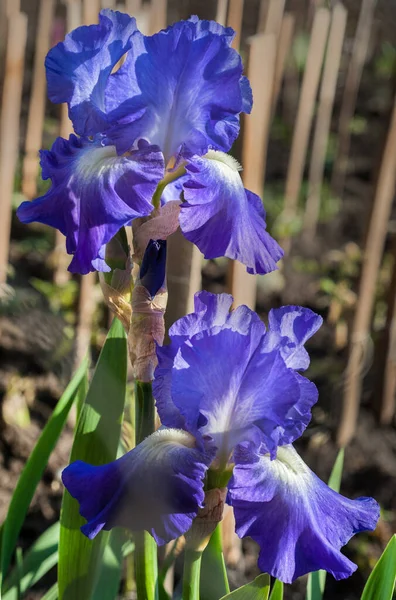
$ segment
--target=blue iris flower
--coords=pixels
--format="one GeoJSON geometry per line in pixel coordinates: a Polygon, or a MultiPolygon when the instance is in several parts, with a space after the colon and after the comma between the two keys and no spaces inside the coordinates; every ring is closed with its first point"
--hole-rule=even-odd
{"type": "Polygon", "coordinates": [[[321,326],[321,318],[310,310],[293,305],[270,311],[268,330],[253,311],[243,306],[231,312],[232,297],[226,294],[217,295],[201,292],[195,296],[195,311],[175,323],[170,330],[171,344],[158,348],[158,362],[153,389],[162,423],[167,427],[156,432],[123,457],[107,465],[94,467],[79,461],[72,464],[63,471],[63,480],[68,490],[80,502],[80,512],[87,521],[82,530],[91,539],[102,529],[123,526],[136,530],[148,529],[160,545],[187,532],[204,501],[204,481],[228,481],[227,502],[233,506],[238,536],[250,536],[260,545],[259,568],[287,583],[310,571],[325,569],[338,579],[348,577],[357,567],[339,551],[356,532],[375,529],[379,514],[378,504],[371,498],[348,499],[331,490],[306,466],[292,445],[309,424],[311,407],[317,400],[317,388],[299,372],[307,368],[310,360],[303,344],[321,326]]]}
{"type": "Polygon", "coordinates": [[[265,215],[260,198],[244,188],[239,173],[239,165],[227,154],[239,132],[240,112],[251,112],[252,94],[239,54],[230,46],[234,31],[209,21],[201,21],[196,17],[180,22],[150,37],[142,35],[137,29],[135,19],[119,12],[102,10],[98,25],[77,28],[48,53],[46,64],[49,97],[54,103],[67,102],[75,133],[67,140],[58,138],[50,151],[42,151],[43,178],[51,180],[52,186],[46,194],[32,202],[25,202],[19,207],[18,216],[25,223],[38,221],[58,229],[66,236],[67,250],[74,257],[68,270],[84,273],[94,270],[110,270],[104,259],[106,245],[119,229],[137,217],[148,217],[153,210],[152,197],[159,183],[176,177],[182,171],[180,179],[164,193],[163,199],[179,200],[183,191],[180,220],[181,231],[209,258],[224,256],[240,260],[252,273],[264,273],[274,270],[283,252],[266,231],[265,215]],[[124,63],[117,69],[123,56],[124,63]]]}

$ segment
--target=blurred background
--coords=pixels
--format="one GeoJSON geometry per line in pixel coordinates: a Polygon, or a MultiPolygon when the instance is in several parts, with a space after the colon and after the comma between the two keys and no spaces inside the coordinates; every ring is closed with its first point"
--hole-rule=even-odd
{"type": "MultiPolygon", "coordinates": [[[[136,16],[140,29],[147,35],[193,13],[229,25],[237,31],[233,46],[241,52],[254,93],[254,112],[242,120],[242,132],[231,153],[242,163],[245,186],[263,197],[269,230],[286,251],[278,272],[262,277],[249,276],[241,265],[224,259],[206,261],[181,235],[175,234],[169,244],[169,324],[192,309],[193,293],[201,288],[216,292],[231,291],[237,304],[246,303],[265,319],[269,309],[284,304],[302,304],[323,315],[324,325],[308,345],[312,360],[308,375],[319,386],[320,398],[307,432],[297,445],[305,460],[321,478],[327,481],[339,447],[347,446],[341,491],[348,496],[372,495],[380,502],[383,516],[375,533],[356,537],[345,551],[359,566],[359,571],[347,581],[336,583],[329,576],[325,599],[359,599],[364,581],[396,527],[396,440],[395,417],[396,367],[396,214],[393,205],[396,176],[396,0],[152,0],[146,3],[139,0],[0,0],[0,458],[0,523],[4,519],[14,486],[39,434],[77,364],[88,350],[96,359],[107,331],[110,318],[94,274],[81,278],[69,275],[62,236],[41,224],[21,225],[14,216],[20,201],[37,197],[49,187],[41,180],[38,150],[50,147],[57,135],[68,136],[72,129],[64,106],[52,105],[46,98],[44,60],[47,50],[77,26],[96,22],[99,8],[116,8],[136,16]]],[[[58,517],[62,492],[60,472],[68,460],[74,428],[71,422],[53,453],[32,505],[18,544],[25,550],[58,517]]],[[[248,539],[241,544],[230,532],[233,524],[227,526],[226,554],[232,585],[240,585],[257,575],[257,549],[248,539]]],[[[57,575],[51,570],[24,598],[41,598],[57,575]]],[[[286,600],[305,598],[304,578],[286,588],[286,600]]]]}

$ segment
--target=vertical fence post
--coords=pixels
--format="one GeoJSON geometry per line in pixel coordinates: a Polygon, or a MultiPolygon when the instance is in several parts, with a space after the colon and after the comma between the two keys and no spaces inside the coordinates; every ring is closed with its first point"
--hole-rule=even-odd
{"type": "Polygon", "coordinates": [[[393,242],[393,264],[391,281],[389,286],[388,297],[387,315],[384,333],[383,346],[379,348],[381,361],[379,364],[380,372],[379,377],[380,381],[381,397],[379,407],[376,402],[374,407],[379,417],[379,421],[381,425],[391,425],[395,412],[396,376],[396,237],[393,242]]]}
{"type": "Polygon", "coordinates": [[[304,218],[304,237],[311,238],[315,235],[320,211],[320,196],[329,135],[338,74],[342,52],[347,15],[347,11],[342,4],[337,4],[333,12],[320,93],[319,103],[309,173],[309,186],[304,218]]]}
{"type": "MultiPolygon", "coordinates": [[[[251,83],[254,95],[254,102],[252,113],[245,118],[242,156],[243,173],[243,181],[246,188],[261,196],[263,191],[267,149],[271,114],[272,97],[277,43],[276,36],[264,33],[253,36],[250,40],[248,71],[248,76],[251,83]]],[[[256,301],[256,288],[257,282],[256,278],[246,272],[246,267],[236,260],[231,264],[230,285],[231,291],[234,298],[235,305],[244,304],[254,309],[256,301]]]]}
{"type": "Polygon", "coordinates": [[[396,176],[396,99],[395,97],[392,117],[379,174],[372,213],[364,254],[357,306],[351,335],[349,359],[346,369],[345,384],[342,412],[337,438],[338,444],[343,447],[353,438],[356,427],[362,383],[362,365],[367,352],[372,314],[374,303],[377,278],[386,238],[387,228],[395,192],[396,176]]]}
{"type": "Polygon", "coordinates": [[[99,0],[83,0],[83,23],[86,25],[96,24],[98,21],[98,17],[100,10],[100,4],[99,0]]]}
{"type": "Polygon", "coordinates": [[[233,28],[235,32],[235,37],[233,41],[232,46],[234,49],[239,50],[241,38],[242,26],[243,14],[244,0],[230,0],[229,10],[228,15],[227,22],[227,26],[233,28]]]}
{"type": "Polygon", "coordinates": [[[166,28],[167,22],[167,0],[151,0],[150,19],[150,36],[156,33],[162,29],[166,28]]]}
{"type": "Polygon", "coordinates": [[[54,10],[54,0],[41,0],[38,23],[38,34],[36,38],[35,59],[34,63],[32,87],[30,100],[23,167],[22,192],[28,199],[32,199],[37,193],[37,179],[39,168],[39,151],[42,145],[46,102],[46,78],[44,61],[50,45],[50,36],[54,10]]]}
{"type": "MultiPolygon", "coordinates": [[[[308,145],[309,137],[314,111],[315,102],[317,94],[330,19],[330,14],[328,10],[320,7],[315,14],[302,86],[299,102],[296,124],[294,130],[290,157],[287,175],[283,218],[287,224],[296,216],[299,194],[301,186],[308,145]]],[[[281,243],[286,256],[290,250],[291,240],[289,234],[281,243]]]]}
{"type": "Polygon", "coordinates": [[[378,0],[362,0],[362,2],[351,56],[346,79],[340,113],[337,141],[338,146],[336,158],[333,171],[331,185],[335,193],[340,197],[342,197],[347,169],[348,157],[350,145],[350,123],[355,111],[357,96],[363,69],[366,60],[369,44],[374,12],[378,0]]]}
{"type": "MultiPolygon", "coordinates": [[[[55,237],[54,264],[54,271],[53,276],[55,285],[63,286],[69,280],[70,275],[67,269],[70,259],[66,252],[65,245],[65,236],[59,230],[55,230],[55,237]]],[[[82,23],[82,11],[81,0],[62,0],[66,6],[66,27],[67,33],[79,27],[82,23]]],[[[73,127],[68,115],[68,105],[65,103],[60,106],[61,113],[60,118],[60,136],[67,139],[73,131],[73,127]]]]}
{"type": "Polygon", "coordinates": [[[295,20],[294,16],[290,13],[286,13],[283,18],[280,30],[275,69],[272,102],[272,111],[274,112],[276,108],[287,59],[290,52],[293,36],[295,20]]]}
{"type": "Polygon", "coordinates": [[[222,25],[224,26],[226,25],[227,17],[228,0],[218,0],[217,3],[216,21],[222,25]]]}
{"type": "Polygon", "coordinates": [[[6,283],[8,262],[12,206],[12,200],[15,172],[18,158],[19,144],[19,126],[24,67],[24,62],[27,33],[27,16],[22,13],[15,13],[9,17],[5,69],[5,76],[2,99],[0,122],[0,284],[6,283]]]}

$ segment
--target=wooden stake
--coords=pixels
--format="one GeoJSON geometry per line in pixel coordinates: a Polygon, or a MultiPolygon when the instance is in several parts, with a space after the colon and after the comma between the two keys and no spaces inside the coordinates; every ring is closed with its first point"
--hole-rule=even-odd
{"type": "Polygon", "coordinates": [[[289,56],[292,43],[295,20],[294,16],[290,13],[286,13],[283,18],[279,36],[275,68],[272,102],[272,112],[274,112],[277,104],[282,81],[285,69],[287,57],[289,56]]]}
{"type": "Polygon", "coordinates": [[[232,47],[239,51],[241,38],[242,28],[243,12],[244,0],[230,0],[229,10],[228,15],[227,22],[227,26],[233,28],[235,32],[235,37],[232,44],[232,47]]]}
{"type": "MultiPolygon", "coordinates": [[[[65,236],[59,230],[55,230],[55,237],[54,262],[54,271],[53,276],[55,285],[64,286],[70,278],[70,274],[67,268],[70,261],[70,256],[66,253],[65,242],[65,236]]],[[[64,0],[66,7],[66,27],[68,33],[82,25],[82,9],[80,0],[64,0]]],[[[61,105],[60,132],[60,136],[66,139],[73,133],[73,126],[68,114],[68,105],[65,103],[61,105]]]]}
{"type": "Polygon", "coordinates": [[[140,11],[142,6],[142,0],[126,0],[125,10],[130,16],[134,16],[136,19],[136,17],[140,11]]]}
{"type": "Polygon", "coordinates": [[[389,425],[392,423],[395,413],[396,377],[396,240],[394,240],[393,247],[393,261],[392,276],[389,288],[386,324],[384,330],[384,337],[380,346],[379,351],[382,362],[378,363],[381,371],[380,376],[379,389],[381,389],[381,402],[379,407],[376,400],[374,408],[379,412],[379,420],[382,425],[389,425]]]}
{"type": "Polygon", "coordinates": [[[180,229],[168,239],[167,279],[169,296],[172,300],[168,305],[165,316],[166,326],[167,330],[177,319],[194,310],[194,294],[201,289],[202,282],[201,277],[202,255],[195,245],[185,239],[180,229]]]}
{"type": "Polygon", "coordinates": [[[108,8],[114,10],[116,9],[116,0],[101,0],[101,8],[103,9],[108,8]]]}
{"type": "Polygon", "coordinates": [[[98,18],[100,10],[100,4],[99,0],[83,0],[83,22],[85,25],[98,24],[98,18]]]}
{"type": "Polygon", "coordinates": [[[342,197],[348,165],[348,157],[350,145],[350,124],[355,112],[356,102],[363,69],[366,59],[370,41],[370,37],[374,12],[378,0],[362,0],[361,8],[354,41],[352,53],[349,63],[340,114],[338,133],[338,145],[336,158],[333,170],[331,186],[338,196],[342,197]]]}
{"type": "Polygon", "coordinates": [[[45,58],[50,46],[50,40],[51,28],[54,11],[54,0],[41,0],[38,24],[38,34],[36,38],[35,58],[34,65],[32,86],[30,100],[25,149],[25,157],[23,163],[23,171],[22,192],[28,199],[32,199],[36,195],[37,189],[37,179],[39,168],[39,151],[42,145],[42,137],[43,133],[46,102],[46,76],[44,62],[45,58]]]}
{"type": "Polygon", "coordinates": [[[280,34],[281,29],[284,10],[285,0],[270,0],[266,17],[264,32],[270,34],[274,34],[278,38],[280,34]]]}
{"type": "Polygon", "coordinates": [[[362,382],[362,375],[361,366],[367,351],[372,313],[374,304],[377,278],[386,238],[388,224],[395,192],[396,176],[396,98],[395,98],[391,123],[381,165],[374,201],[373,209],[364,253],[358,300],[351,338],[350,352],[346,372],[345,388],[342,413],[337,439],[339,445],[343,447],[351,440],[355,432],[358,414],[362,382]]]}
{"type": "MultiPolygon", "coordinates": [[[[305,70],[300,97],[296,123],[293,135],[291,154],[288,168],[283,216],[285,220],[289,221],[295,217],[297,210],[298,199],[302,180],[308,145],[309,136],[314,110],[326,42],[330,19],[330,13],[326,8],[321,8],[315,13],[305,70]]],[[[285,238],[281,243],[286,255],[290,249],[290,238],[285,238]]]]}
{"type": "MultiPolygon", "coordinates": [[[[243,172],[243,181],[246,188],[261,196],[263,192],[271,109],[277,43],[274,34],[258,34],[250,39],[250,45],[248,71],[248,76],[253,89],[255,99],[251,115],[246,116],[245,121],[242,156],[243,172]]],[[[246,272],[246,267],[236,261],[231,265],[230,284],[231,292],[234,298],[235,305],[245,304],[254,310],[256,301],[256,278],[246,272]]]]}
{"type": "Polygon", "coordinates": [[[151,0],[150,21],[150,36],[156,33],[162,29],[166,28],[167,24],[167,0],[151,0]]]}
{"type": "Polygon", "coordinates": [[[218,0],[217,5],[216,21],[220,24],[224,26],[226,25],[227,19],[228,0],[218,0]]]}
{"type": "Polygon", "coordinates": [[[319,217],[321,189],[329,134],[339,68],[342,52],[347,16],[347,12],[342,4],[337,4],[333,12],[320,93],[319,105],[315,130],[309,175],[309,190],[305,211],[303,228],[305,237],[311,237],[315,235],[319,217]]]}
{"type": "Polygon", "coordinates": [[[257,33],[261,33],[265,31],[265,27],[269,8],[269,1],[271,0],[260,0],[260,3],[258,19],[257,33]]]}
{"type": "Polygon", "coordinates": [[[15,171],[17,163],[19,147],[19,125],[23,80],[25,51],[27,35],[27,16],[21,13],[11,15],[9,20],[6,56],[5,73],[0,120],[0,188],[1,192],[0,205],[0,284],[6,282],[7,272],[11,223],[12,201],[15,171]]]}
{"type": "Polygon", "coordinates": [[[93,317],[96,305],[96,299],[94,294],[94,290],[96,278],[96,272],[92,272],[88,274],[81,276],[80,283],[80,290],[78,312],[78,322],[76,336],[76,351],[75,364],[77,368],[89,350],[92,328],[93,317]]]}

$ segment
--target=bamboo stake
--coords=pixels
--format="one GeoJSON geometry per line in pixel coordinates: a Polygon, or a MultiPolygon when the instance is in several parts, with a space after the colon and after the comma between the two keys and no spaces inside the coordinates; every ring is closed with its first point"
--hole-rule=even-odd
{"type": "Polygon", "coordinates": [[[217,4],[216,21],[220,24],[224,26],[226,25],[227,17],[228,0],[218,0],[217,4]]]}
{"type": "Polygon", "coordinates": [[[295,20],[294,16],[290,13],[286,13],[283,18],[280,31],[278,44],[273,88],[272,105],[272,112],[274,112],[277,104],[282,81],[286,64],[286,60],[290,52],[292,43],[295,20]]]}
{"type": "Polygon", "coordinates": [[[9,18],[12,16],[19,14],[21,9],[21,1],[19,0],[6,0],[6,9],[7,17],[9,18]]]}
{"type": "MultiPolygon", "coordinates": [[[[65,245],[65,236],[59,230],[55,230],[55,237],[54,262],[54,271],[53,275],[55,284],[61,286],[65,285],[70,278],[70,274],[67,269],[70,259],[66,252],[65,245]]],[[[67,32],[71,32],[82,24],[81,0],[64,0],[66,7],[66,26],[67,32]]],[[[60,136],[66,139],[73,133],[73,126],[68,114],[68,105],[65,103],[61,105],[60,132],[60,136]]]]}
{"type": "Polygon", "coordinates": [[[396,177],[396,98],[395,97],[391,122],[382,161],[374,201],[372,216],[370,221],[363,261],[358,300],[352,332],[349,358],[346,370],[346,378],[341,419],[337,439],[339,445],[343,447],[351,440],[355,432],[358,414],[362,382],[361,363],[367,352],[371,320],[374,303],[377,277],[385,242],[388,222],[390,215],[395,191],[396,177]]]}
{"type": "MultiPolygon", "coordinates": [[[[254,92],[255,100],[251,115],[246,116],[242,149],[243,179],[245,187],[261,196],[263,191],[270,121],[276,53],[276,39],[274,35],[265,33],[253,36],[250,40],[250,45],[248,71],[248,76],[254,92]],[[265,66],[262,65],[265,58],[265,66]]],[[[246,272],[246,267],[237,261],[231,265],[230,286],[235,305],[245,304],[254,310],[256,301],[256,288],[257,282],[256,278],[246,272]]]]}
{"type": "Polygon", "coordinates": [[[132,16],[136,17],[140,11],[142,7],[142,0],[126,0],[125,11],[131,16],[132,16]]]}
{"type": "Polygon", "coordinates": [[[76,347],[75,364],[77,368],[89,350],[91,335],[93,317],[96,305],[96,300],[94,295],[94,291],[96,278],[96,272],[91,272],[91,273],[81,276],[80,283],[80,290],[78,310],[78,322],[76,336],[76,347]]]}
{"type": "MultiPolygon", "coordinates": [[[[315,14],[311,35],[306,65],[299,102],[296,124],[294,129],[291,152],[287,175],[283,218],[288,222],[295,217],[297,210],[298,198],[302,181],[308,145],[309,135],[312,123],[323,58],[325,49],[330,18],[329,10],[321,7],[315,14]]],[[[290,236],[281,243],[286,255],[290,249],[290,236]]]]}
{"type": "Polygon", "coordinates": [[[261,0],[260,3],[259,9],[258,22],[257,33],[260,33],[265,31],[267,16],[269,8],[269,1],[271,0],[261,0]]]}
{"type": "Polygon", "coordinates": [[[395,412],[396,376],[396,240],[394,240],[393,247],[393,261],[392,276],[389,288],[388,302],[386,323],[384,333],[383,345],[379,347],[381,363],[379,363],[381,372],[380,376],[381,398],[381,403],[379,407],[379,420],[382,425],[391,425],[395,412]]]}
{"type": "Polygon", "coordinates": [[[202,255],[196,247],[183,236],[180,229],[168,239],[167,279],[169,296],[173,299],[168,305],[165,316],[166,326],[167,330],[177,319],[194,310],[194,294],[201,289],[201,273],[202,255]]]}
{"type": "Polygon", "coordinates": [[[304,218],[304,236],[309,238],[315,235],[319,218],[320,204],[320,197],[328,140],[330,129],[339,68],[341,59],[347,16],[347,11],[340,2],[335,8],[333,12],[320,93],[319,107],[317,116],[309,174],[309,189],[304,218]]]}
{"type": "Polygon", "coordinates": [[[274,34],[278,38],[280,34],[285,4],[285,0],[270,0],[266,17],[265,23],[265,27],[264,32],[270,34],[274,34]]]}
{"type": "Polygon", "coordinates": [[[50,38],[51,28],[54,11],[54,0],[41,0],[38,23],[38,29],[39,35],[36,36],[36,44],[32,86],[29,109],[26,139],[25,150],[25,157],[23,163],[23,171],[22,192],[28,199],[32,199],[37,193],[37,179],[39,168],[39,151],[42,145],[42,136],[44,127],[44,123],[46,100],[46,78],[44,61],[50,45],[50,38]]]}
{"type": "Polygon", "coordinates": [[[229,10],[228,15],[227,22],[227,26],[233,28],[235,32],[235,37],[233,41],[232,46],[234,49],[239,50],[240,46],[242,27],[243,14],[244,0],[230,0],[229,10]]]}
{"type": "Polygon", "coordinates": [[[374,12],[378,0],[363,0],[361,6],[352,53],[349,63],[340,114],[338,133],[338,146],[336,158],[333,170],[332,180],[331,184],[333,189],[339,197],[342,197],[348,165],[348,157],[350,145],[350,123],[355,111],[357,96],[360,85],[363,68],[366,61],[369,45],[374,12]]]}
{"type": "Polygon", "coordinates": [[[116,9],[116,0],[101,0],[101,8],[103,9],[108,8],[114,10],[116,9]]]}
{"type": "Polygon", "coordinates": [[[167,0],[151,0],[150,21],[150,36],[156,33],[162,29],[166,28],[167,22],[167,0]]]}
{"type": "Polygon", "coordinates": [[[19,147],[19,125],[23,80],[25,51],[27,35],[27,16],[21,13],[11,15],[8,25],[8,33],[6,55],[5,73],[0,120],[0,188],[1,192],[0,203],[0,284],[6,283],[11,223],[12,201],[15,171],[17,163],[19,147]]]}
{"type": "Polygon", "coordinates": [[[89,25],[98,23],[98,17],[100,10],[100,4],[99,0],[83,0],[83,22],[85,25],[89,25]]]}

